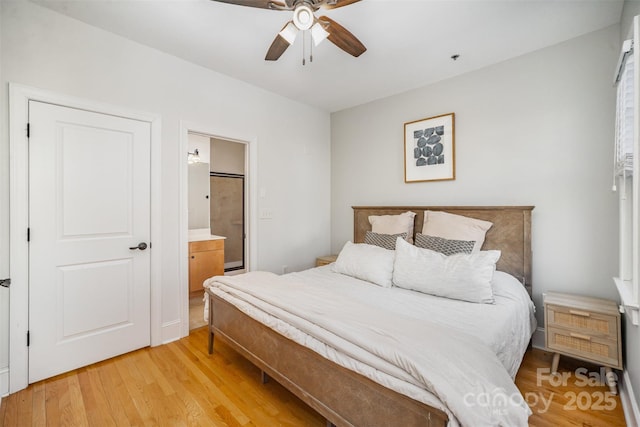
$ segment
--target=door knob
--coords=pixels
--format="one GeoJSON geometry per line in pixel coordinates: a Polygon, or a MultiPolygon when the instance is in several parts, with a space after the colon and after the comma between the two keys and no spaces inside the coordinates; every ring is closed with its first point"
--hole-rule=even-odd
{"type": "Polygon", "coordinates": [[[144,242],[142,242],[137,245],[138,246],[130,247],[129,248],[130,250],[134,250],[138,249],[140,250],[144,250],[148,247],[146,243],[144,242]]]}

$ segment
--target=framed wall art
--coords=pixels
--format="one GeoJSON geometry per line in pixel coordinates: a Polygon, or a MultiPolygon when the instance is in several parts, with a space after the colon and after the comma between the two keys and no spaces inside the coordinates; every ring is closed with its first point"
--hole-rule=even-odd
{"type": "Polygon", "coordinates": [[[455,149],[454,126],[454,113],[451,113],[410,122],[404,124],[405,178],[406,183],[430,181],[451,180],[455,179],[455,149]]]}

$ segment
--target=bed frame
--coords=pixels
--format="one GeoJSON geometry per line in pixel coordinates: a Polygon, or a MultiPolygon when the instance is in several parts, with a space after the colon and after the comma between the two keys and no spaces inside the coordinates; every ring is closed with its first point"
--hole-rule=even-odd
{"type": "Polygon", "coordinates": [[[368,220],[369,215],[394,215],[409,211],[415,212],[414,223],[414,235],[422,230],[424,219],[424,210],[443,211],[492,222],[493,225],[486,234],[482,250],[501,250],[502,254],[497,264],[497,269],[509,273],[518,279],[525,287],[531,297],[531,272],[532,263],[531,244],[531,214],[534,206],[451,207],[444,206],[430,207],[410,207],[353,207],[354,213],[354,243],[363,243],[366,232],[372,230],[368,220]]]}
{"type": "MultiPolygon", "coordinates": [[[[221,339],[263,371],[263,379],[273,378],[327,419],[327,425],[346,426],[446,426],[448,419],[446,413],[381,386],[365,377],[340,366],[310,350],[286,338],[268,327],[246,315],[229,303],[209,292],[209,354],[213,352],[214,335],[221,339]]],[[[421,232],[424,210],[438,210],[490,221],[494,224],[487,234],[483,249],[497,249],[503,252],[496,268],[518,277],[531,295],[531,206],[519,207],[354,207],[354,242],[363,242],[366,231],[371,229],[368,219],[368,215],[394,215],[410,210],[416,213],[414,228],[421,232]]]]}

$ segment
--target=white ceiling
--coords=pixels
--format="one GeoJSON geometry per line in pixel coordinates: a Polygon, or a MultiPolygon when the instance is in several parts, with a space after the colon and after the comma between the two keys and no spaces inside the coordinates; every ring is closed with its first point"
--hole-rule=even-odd
{"type": "Polygon", "coordinates": [[[314,61],[303,67],[301,37],[275,62],[264,61],[265,54],[276,34],[291,17],[291,12],[268,10],[232,5],[206,0],[33,0],[39,4],[92,25],[295,100],[332,112],[419,87],[558,43],[620,22],[623,0],[466,0],[367,0],[329,11],[319,10],[318,15],[325,14],[344,26],[365,44],[369,50],[358,58],[351,57],[326,40],[313,50],[314,61]],[[461,55],[456,62],[450,58],[453,54],[461,55]]]}

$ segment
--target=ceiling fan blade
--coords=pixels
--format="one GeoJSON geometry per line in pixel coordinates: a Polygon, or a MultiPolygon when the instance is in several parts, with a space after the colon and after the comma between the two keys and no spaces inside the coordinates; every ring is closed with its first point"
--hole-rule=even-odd
{"type": "Polygon", "coordinates": [[[325,30],[329,33],[328,40],[341,49],[355,57],[358,57],[367,50],[365,46],[350,32],[342,26],[333,20],[325,16],[318,17],[318,19],[325,24],[325,30]]]}
{"type": "Polygon", "coordinates": [[[325,9],[333,9],[338,8],[352,4],[361,1],[359,0],[336,0],[334,1],[329,1],[323,5],[324,10],[325,9]]]}
{"type": "Polygon", "coordinates": [[[265,60],[270,61],[277,61],[280,57],[290,45],[283,37],[278,34],[271,45],[265,57],[265,60]]]}
{"type": "Polygon", "coordinates": [[[274,61],[278,59],[290,45],[294,42],[299,31],[292,21],[289,21],[276,36],[269,49],[266,55],[265,60],[274,61]]]}
{"type": "Polygon", "coordinates": [[[278,33],[272,43],[265,57],[265,60],[270,61],[277,61],[280,57],[286,50],[291,44],[279,33],[278,33]]]}
{"type": "Polygon", "coordinates": [[[238,5],[258,8],[269,9],[274,9],[273,5],[277,7],[274,8],[286,7],[286,5],[283,1],[277,0],[211,0],[218,2],[238,5]]]}

